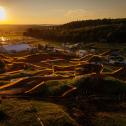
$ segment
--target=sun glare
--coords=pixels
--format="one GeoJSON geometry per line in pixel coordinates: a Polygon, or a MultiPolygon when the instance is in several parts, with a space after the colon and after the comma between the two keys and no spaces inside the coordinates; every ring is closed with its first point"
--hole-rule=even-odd
{"type": "Polygon", "coordinates": [[[6,13],[4,8],[2,7],[0,7],[0,20],[3,21],[6,19],[6,13]]]}

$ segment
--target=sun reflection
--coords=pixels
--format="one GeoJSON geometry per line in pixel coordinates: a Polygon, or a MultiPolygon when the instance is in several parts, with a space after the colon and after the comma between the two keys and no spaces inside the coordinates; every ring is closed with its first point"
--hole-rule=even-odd
{"type": "Polygon", "coordinates": [[[2,41],[3,41],[4,43],[5,39],[2,35],[1,40],[2,41]]]}
{"type": "Polygon", "coordinates": [[[6,38],[2,36],[1,38],[0,36],[0,44],[6,44],[7,39],[6,38]]]}

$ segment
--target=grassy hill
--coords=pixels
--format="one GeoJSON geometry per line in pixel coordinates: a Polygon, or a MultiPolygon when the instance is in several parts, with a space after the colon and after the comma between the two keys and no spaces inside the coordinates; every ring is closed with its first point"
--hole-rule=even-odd
{"type": "MultiPolygon", "coordinates": [[[[84,61],[101,61],[104,59],[101,55],[108,55],[109,51],[109,46],[105,47],[104,45],[105,50],[101,49],[103,43],[99,43],[95,45],[93,42],[93,46],[99,47],[100,51],[96,56],[92,54],[82,58],[81,59],[68,54],[52,53],[46,53],[40,52],[33,54],[23,54],[17,57],[1,54],[1,69],[6,70],[1,72],[0,77],[0,126],[44,126],[64,126],[126,126],[126,105],[125,98],[126,94],[125,67],[121,66],[122,68],[114,65],[108,64],[99,65],[93,65],[84,61]],[[84,68],[84,72],[80,74],[75,76],[73,73],[79,68],[80,69],[84,68]],[[76,60],[74,68],[73,65],[70,61],[76,60]],[[84,64],[78,64],[78,60],[82,60],[84,64]],[[103,72],[97,72],[101,69],[103,69],[103,72]],[[57,63],[55,64],[52,68],[52,63],[57,63]],[[59,62],[53,62],[57,59],[59,62]],[[61,58],[66,60],[59,60],[61,58]],[[97,66],[95,70],[93,69],[97,66]]],[[[94,29],[103,27],[102,23],[101,26],[91,27],[94,29]]],[[[123,45],[121,45],[120,49],[124,49],[123,45]]],[[[109,26],[104,26],[105,27],[110,28],[110,23],[109,26]]],[[[126,54],[123,50],[122,54],[126,54]]],[[[112,24],[116,26],[118,24],[112,24]]],[[[119,45],[117,43],[117,48],[119,45]]]]}
{"type": "Polygon", "coordinates": [[[34,95],[32,96],[38,95],[45,98],[46,97],[59,97],[63,96],[64,93],[70,90],[72,89],[70,88],[76,87],[74,91],[73,89],[71,92],[66,93],[66,97],[82,96],[87,96],[94,95],[98,97],[100,96],[111,98],[118,99],[118,97],[122,95],[122,98],[124,98],[126,93],[126,84],[125,82],[109,76],[101,78],[98,77],[92,74],[88,74],[90,75],[86,75],[78,77],[74,79],[57,81],[49,81],[44,83],[46,84],[41,85],[30,92],[27,93],[30,95],[34,95]]]}
{"type": "Polygon", "coordinates": [[[53,26],[42,27],[38,28],[30,28],[25,32],[24,33],[25,36],[30,36],[47,40],[57,41],[70,42],[97,42],[95,41],[104,42],[120,42],[124,43],[126,39],[125,37],[126,33],[126,19],[98,19],[96,20],[90,20],[80,21],[76,21],[61,25],[53,26]]]}
{"type": "Polygon", "coordinates": [[[7,100],[4,100],[1,106],[0,107],[0,126],[42,126],[40,125],[44,124],[44,126],[76,126],[76,121],[73,120],[65,111],[62,106],[54,104],[54,103],[47,102],[41,101],[37,101],[31,100],[33,101],[28,100],[11,99],[7,100]]]}
{"type": "MultiPolygon", "coordinates": [[[[125,126],[126,122],[125,117],[126,117],[125,113],[126,113],[125,109],[126,107],[125,101],[120,99],[121,94],[123,99],[126,92],[126,83],[111,77],[106,77],[102,79],[98,79],[90,74],[85,76],[81,76],[72,80],[54,81],[49,81],[44,85],[37,88],[24,97],[14,98],[7,98],[3,99],[2,103],[0,106],[0,126],[23,126],[21,125],[29,126],[40,126],[38,125],[50,126],[100,126],[102,123],[102,126],[125,126]],[[64,97],[60,97],[64,92],[69,90],[73,85],[78,89],[70,92],[64,97]],[[25,97],[29,95],[31,97],[25,97]],[[38,98],[37,93],[39,96],[38,98]]],[[[16,95],[11,97],[17,97],[16,95]]]]}

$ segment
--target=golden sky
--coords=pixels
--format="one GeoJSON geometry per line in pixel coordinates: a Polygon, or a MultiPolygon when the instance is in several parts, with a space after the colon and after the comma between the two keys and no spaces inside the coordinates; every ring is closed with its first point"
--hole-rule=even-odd
{"type": "Polygon", "coordinates": [[[0,10],[0,24],[59,24],[69,22],[75,20],[93,19],[102,18],[126,18],[126,0],[0,0],[0,8],[3,8],[4,8],[4,12],[1,12],[1,9],[0,10]],[[3,15],[7,17],[5,18],[4,16],[4,20],[3,17],[1,15],[3,15]]]}

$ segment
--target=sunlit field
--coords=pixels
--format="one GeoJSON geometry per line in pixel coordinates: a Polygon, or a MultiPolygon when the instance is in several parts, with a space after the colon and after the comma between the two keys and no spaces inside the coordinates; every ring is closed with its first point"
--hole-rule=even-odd
{"type": "Polygon", "coordinates": [[[125,16],[126,8],[126,0],[107,0],[103,1],[95,0],[53,0],[55,1],[47,0],[1,0],[0,3],[0,126],[126,126],[126,14],[125,16]]]}
{"type": "Polygon", "coordinates": [[[29,26],[2,26],[1,28],[2,30],[0,40],[1,44],[0,61],[0,94],[2,103],[0,107],[0,125],[4,125],[7,126],[8,124],[13,125],[33,125],[37,126],[40,124],[49,126],[57,125],[55,126],[60,126],[61,122],[65,125],[76,126],[85,124],[86,126],[91,125],[100,125],[101,123],[105,126],[117,125],[124,126],[125,124],[125,114],[124,107],[125,109],[126,77],[126,69],[125,65],[126,53],[126,44],[124,43],[120,44],[116,43],[96,42],[86,42],[79,47],[78,44],[74,43],[64,45],[62,41],[50,40],[45,39],[32,36],[28,36],[23,34],[28,30],[29,26]],[[18,33],[18,27],[23,30],[18,33]],[[19,117],[16,115],[20,115],[20,120],[16,119],[19,117]],[[83,54],[79,53],[80,50],[82,50],[83,54]],[[117,53],[115,57],[113,53],[117,53]],[[120,112],[115,112],[116,109],[120,112]],[[12,116],[12,113],[17,113],[12,116]],[[77,47],[72,49],[73,46],[77,47]],[[110,60],[109,57],[114,59],[110,60]],[[3,50],[4,47],[7,50],[3,50]],[[31,121],[31,117],[33,121],[35,122],[31,121]],[[86,120],[81,119],[85,118],[86,120]]]}

